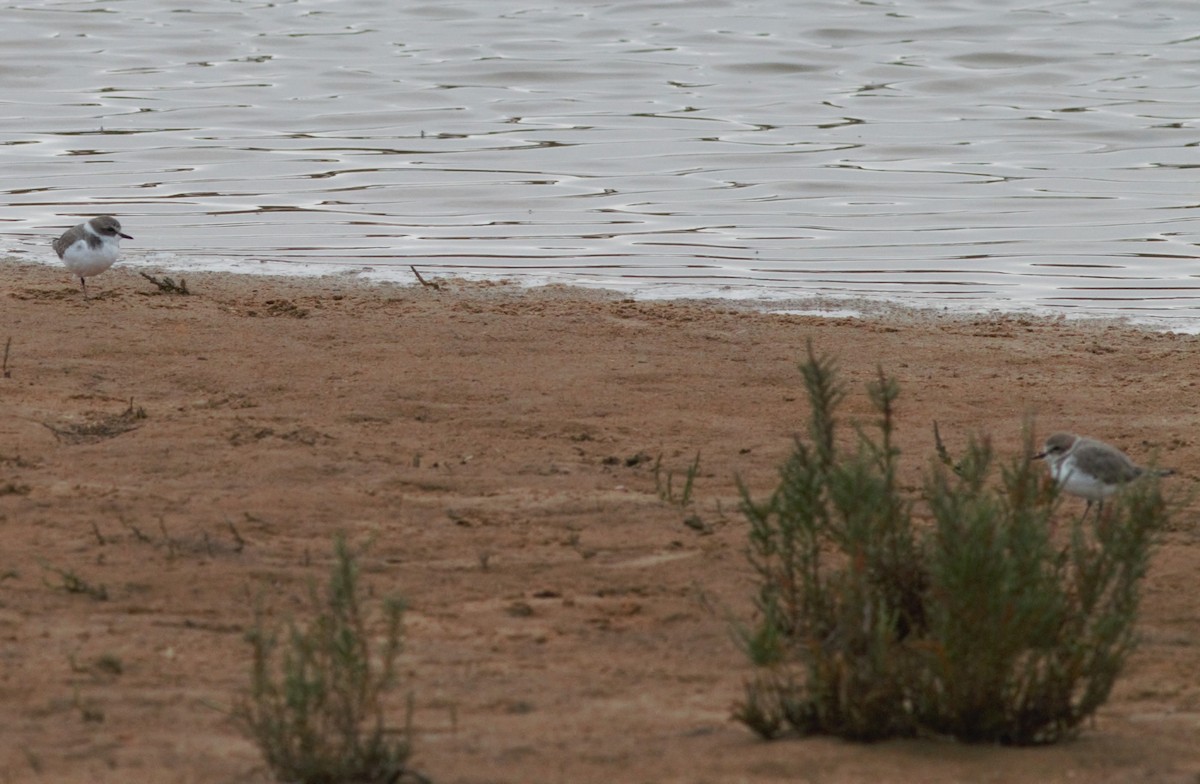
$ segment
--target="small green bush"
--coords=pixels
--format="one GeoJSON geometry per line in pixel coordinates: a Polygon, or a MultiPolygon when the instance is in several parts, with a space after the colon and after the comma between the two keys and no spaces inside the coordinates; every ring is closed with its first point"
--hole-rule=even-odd
{"type": "Polygon", "coordinates": [[[755,623],[738,630],[756,671],[734,716],[765,738],[789,732],[830,734],[863,741],[935,732],[971,742],[1046,743],[1069,737],[1106,699],[1134,644],[1139,582],[1145,572],[1153,536],[1166,522],[1167,510],[1154,478],[1130,485],[1105,506],[1105,514],[1074,520],[1064,545],[1053,544],[1056,490],[1037,464],[1031,465],[1032,437],[1026,428],[1026,452],[1001,468],[995,482],[994,454],[987,440],[972,440],[963,459],[951,469],[935,459],[928,471],[920,511],[897,487],[899,452],[893,442],[898,384],[881,374],[867,389],[879,417],[873,432],[858,426],[852,450],[838,447],[836,409],[844,397],[831,360],[813,355],[800,367],[812,410],[806,439],[798,437],[775,493],[757,502],[743,486],[743,509],[750,523],[748,555],[758,579],[755,623]]]}
{"type": "Polygon", "coordinates": [[[410,729],[392,730],[385,725],[383,698],[395,685],[395,663],[401,649],[403,604],[396,598],[383,601],[384,634],[381,649],[374,645],[362,610],[358,584],[359,569],[342,536],[335,540],[335,561],[324,598],[312,587],[312,602],[318,613],[306,626],[290,622],[285,644],[281,646],[277,630],[268,629],[260,609],[248,637],[253,649],[250,691],[236,705],[234,715],[262,752],[277,780],[307,784],[391,783],[406,775],[422,779],[406,767],[410,751],[410,729]]]}

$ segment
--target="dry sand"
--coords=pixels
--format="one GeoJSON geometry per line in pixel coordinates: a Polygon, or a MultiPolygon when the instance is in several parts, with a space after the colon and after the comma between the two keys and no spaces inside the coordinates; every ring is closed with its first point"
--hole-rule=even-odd
{"type": "Polygon", "coordinates": [[[94,280],[90,303],[61,269],[8,262],[0,272],[0,344],[12,337],[0,402],[0,782],[260,782],[269,780],[256,749],[223,712],[248,680],[247,628],[258,596],[277,620],[304,610],[308,581],[325,579],[335,531],[364,546],[365,580],[376,596],[397,592],[410,602],[403,670],[415,700],[416,766],[436,782],[1195,782],[1200,774],[1200,548],[1191,505],[1165,537],[1145,586],[1141,645],[1107,705],[1077,741],[1049,748],[1009,749],[924,740],[861,745],[826,739],[761,742],[729,717],[749,668],[731,639],[729,618],[747,617],[753,588],[734,478],[765,495],[807,414],[796,368],[807,340],[840,360],[849,417],[868,415],[862,389],[880,364],[901,381],[900,434],[914,493],[931,448],[933,419],[954,449],[974,430],[990,432],[1005,456],[1019,450],[1022,418],[1035,413],[1039,432],[1076,428],[1180,471],[1172,487],[1190,492],[1200,463],[1197,381],[1200,340],[1110,325],[1015,317],[890,316],[860,320],[768,315],[725,304],[635,302],[605,293],[449,282],[441,291],[357,282],[204,275],[188,278],[193,296],[163,296],[135,273],[119,267],[94,280]],[[693,507],[685,511],[659,499],[651,457],[679,482],[697,452],[702,458],[693,507]],[[64,573],[107,591],[107,600],[63,590],[64,573]]]}

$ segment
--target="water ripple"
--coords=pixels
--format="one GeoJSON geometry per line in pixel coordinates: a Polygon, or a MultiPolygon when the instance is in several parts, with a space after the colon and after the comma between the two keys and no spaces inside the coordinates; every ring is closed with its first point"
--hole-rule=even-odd
{"type": "Polygon", "coordinates": [[[409,263],[425,271],[610,285],[649,295],[873,297],[931,306],[1129,315],[1200,331],[1200,271],[1194,271],[1193,172],[1197,142],[1194,46],[1200,7],[1186,0],[1045,2],[1012,10],[983,0],[857,4],[818,0],[799,15],[783,0],[621,2],[543,9],[503,0],[450,0],[435,4],[210,1],[189,10],[138,0],[109,5],[2,3],[6,25],[0,33],[0,150],[9,252],[52,262],[46,241],[81,215],[115,211],[139,240],[127,244],[128,263],[246,271],[351,271],[371,277],[409,279],[409,263]]]}

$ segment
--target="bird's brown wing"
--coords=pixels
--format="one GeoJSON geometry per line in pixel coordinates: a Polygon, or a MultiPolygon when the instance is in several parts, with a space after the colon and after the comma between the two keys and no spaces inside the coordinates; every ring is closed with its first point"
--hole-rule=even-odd
{"type": "Polygon", "coordinates": [[[1098,476],[1113,480],[1119,483],[1129,482],[1135,479],[1143,473],[1143,469],[1132,462],[1124,453],[1115,452],[1102,452],[1094,456],[1097,462],[1098,476]]]}

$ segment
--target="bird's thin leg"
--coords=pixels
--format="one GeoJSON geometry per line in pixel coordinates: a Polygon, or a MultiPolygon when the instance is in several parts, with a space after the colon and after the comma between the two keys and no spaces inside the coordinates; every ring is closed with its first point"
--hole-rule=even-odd
{"type": "Polygon", "coordinates": [[[86,279],[81,276],[80,279],[84,297],[85,301],[89,299],[86,288],[86,279]]]}

